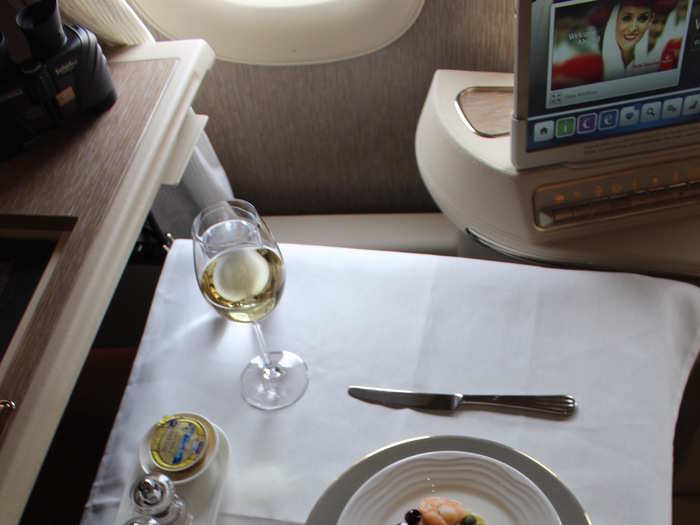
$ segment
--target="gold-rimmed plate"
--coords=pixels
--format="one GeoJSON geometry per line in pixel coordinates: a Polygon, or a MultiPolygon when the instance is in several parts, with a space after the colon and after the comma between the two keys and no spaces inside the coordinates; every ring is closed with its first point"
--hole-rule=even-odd
{"type": "Polygon", "coordinates": [[[591,525],[589,518],[578,501],[568,488],[548,469],[540,463],[519,451],[493,441],[464,436],[435,436],[416,438],[385,447],[367,456],[344,472],[322,495],[312,509],[305,525],[323,525],[336,524],[345,507],[360,487],[377,473],[388,466],[410,457],[436,451],[462,451],[480,455],[497,460],[513,468],[529,479],[546,497],[554,508],[561,523],[565,525],[591,525]]]}

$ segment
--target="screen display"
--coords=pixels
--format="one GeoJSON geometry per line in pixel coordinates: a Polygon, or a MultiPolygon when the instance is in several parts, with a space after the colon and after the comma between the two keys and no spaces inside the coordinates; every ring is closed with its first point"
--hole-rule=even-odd
{"type": "Polygon", "coordinates": [[[530,78],[528,109],[528,151],[538,150],[687,123],[700,121],[700,0],[533,0],[531,11],[530,78]]]}

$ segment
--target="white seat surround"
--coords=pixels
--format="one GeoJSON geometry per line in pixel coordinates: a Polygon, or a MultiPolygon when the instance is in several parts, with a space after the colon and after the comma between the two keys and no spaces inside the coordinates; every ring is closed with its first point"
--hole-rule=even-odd
{"type": "Polygon", "coordinates": [[[421,12],[425,0],[197,0],[131,0],[132,5],[141,17],[168,39],[204,38],[215,50],[218,59],[241,63],[265,65],[294,65],[330,62],[356,57],[376,51],[395,41],[411,27],[421,12]]]}

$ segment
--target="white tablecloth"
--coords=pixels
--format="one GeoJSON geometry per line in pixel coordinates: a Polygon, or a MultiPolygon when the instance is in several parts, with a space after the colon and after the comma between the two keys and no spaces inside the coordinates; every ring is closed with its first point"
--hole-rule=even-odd
{"type": "Polygon", "coordinates": [[[200,412],[222,427],[232,443],[232,455],[218,522],[222,525],[302,524],[324,489],[346,469],[369,452],[409,437],[444,434],[468,435],[497,441],[525,452],[551,468],[578,498],[595,525],[671,524],[672,448],[676,417],[688,373],[700,349],[700,290],[687,284],[634,275],[558,270],[458,258],[282,244],[287,270],[287,285],[279,306],[263,324],[269,345],[302,354],[310,367],[310,385],[303,399],[282,411],[266,412],[249,407],[240,397],[239,373],[256,351],[252,327],[220,319],[201,296],[195,282],[190,241],[176,241],[167,259],[127,388],[82,520],[84,524],[113,524],[124,486],[129,482],[138,442],[152,424],[165,414],[187,411],[200,412]],[[492,393],[572,393],[580,405],[575,417],[562,421],[469,409],[442,416],[370,405],[349,397],[345,390],[352,384],[451,392],[492,393]]]}

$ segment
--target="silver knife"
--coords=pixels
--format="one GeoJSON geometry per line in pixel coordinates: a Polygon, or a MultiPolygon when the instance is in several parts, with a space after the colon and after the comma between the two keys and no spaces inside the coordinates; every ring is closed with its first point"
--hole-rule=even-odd
{"type": "Polygon", "coordinates": [[[351,386],[347,389],[349,395],[361,400],[394,408],[411,408],[429,410],[448,410],[453,411],[462,406],[468,405],[494,407],[502,407],[533,412],[543,413],[556,416],[569,416],[573,414],[577,406],[574,397],[567,395],[468,395],[457,393],[452,394],[426,393],[361,386],[351,386]]]}

